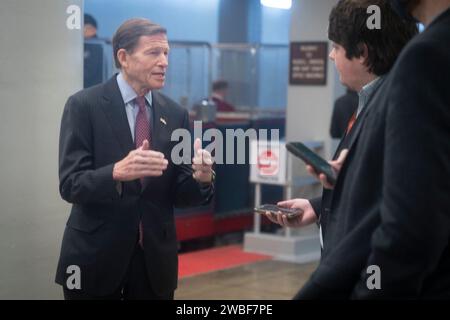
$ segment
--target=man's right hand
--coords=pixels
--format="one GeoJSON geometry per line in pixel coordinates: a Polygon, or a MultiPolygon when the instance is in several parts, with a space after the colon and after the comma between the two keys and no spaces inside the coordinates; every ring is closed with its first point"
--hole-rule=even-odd
{"type": "Polygon", "coordinates": [[[303,210],[303,214],[293,218],[289,218],[285,215],[280,212],[276,214],[271,214],[270,212],[266,212],[266,217],[273,222],[285,227],[300,227],[304,226],[309,225],[317,221],[317,217],[313,208],[310,202],[306,199],[299,199],[294,199],[278,202],[277,205],[281,207],[290,208],[299,208],[303,210]]]}
{"type": "Polygon", "coordinates": [[[113,170],[113,179],[117,181],[131,181],[133,180],[151,176],[156,177],[162,175],[164,170],[166,170],[168,163],[167,159],[165,159],[163,154],[160,152],[149,150],[149,142],[145,139],[142,146],[137,149],[132,151],[123,159],[115,164],[113,170]]]}
{"type": "MultiPolygon", "coordinates": [[[[319,179],[325,189],[334,189],[334,185],[328,181],[328,180],[325,174],[321,173],[317,173],[311,165],[306,165],[306,168],[309,173],[318,179],[319,179]]],[[[346,158],[348,153],[348,149],[343,149],[340,153],[338,159],[334,160],[328,162],[332,167],[337,176],[339,173],[346,158]]]]}

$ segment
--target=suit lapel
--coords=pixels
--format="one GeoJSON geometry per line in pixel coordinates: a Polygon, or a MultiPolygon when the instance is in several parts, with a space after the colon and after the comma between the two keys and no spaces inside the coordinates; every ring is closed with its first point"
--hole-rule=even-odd
{"type": "Polygon", "coordinates": [[[345,132],[344,134],[340,140],[340,141],[332,158],[334,160],[336,160],[337,159],[339,154],[341,150],[345,148],[345,146],[344,142],[346,141],[347,135],[345,132]]]}
{"type": "Polygon", "coordinates": [[[169,120],[167,114],[167,105],[158,92],[152,92],[152,123],[151,130],[152,148],[161,151],[164,151],[159,149],[162,147],[162,143],[161,139],[166,135],[164,134],[167,130],[167,121],[169,120]]]}
{"type": "Polygon", "coordinates": [[[111,124],[113,130],[122,148],[124,155],[128,154],[131,150],[135,149],[131,134],[130,129],[127,118],[125,107],[119,88],[117,84],[116,77],[112,77],[105,85],[105,89],[103,97],[103,110],[111,124]]]}
{"type": "Polygon", "coordinates": [[[358,116],[356,120],[354,125],[347,136],[344,136],[341,140],[335,153],[333,159],[337,159],[341,150],[343,149],[347,149],[350,151],[359,136],[361,130],[364,125],[365,120],[370,113],[373,108],[370,105],[370,104],[385,80],[386,77],[383,77],[379,80],[378,87],[375,91],[369,98],[366,105],[358,116]]]}
{"type": "MultiPolygon", "coordinates": [[[[369,98],[366,105],[358,116],[352,128],[347,136],[342,139],[333,158],[336,159],[339,155],[342,149],[348,149],[347,159],[348,158],[353,147],[359,136],[364,125],[365,120],[375,107],[370,105],[374,101],[374,97],[377,95],[385,80],[386,76],[381,78],[377,88],[369,98]]],[[[328,193],[328,195],[323,197],[324,202],[328,202],[327,206],[331,209],[335,193],[333,190],[328,193]]],[[[345,170],[348,165],[348,162],[344,162],[341,171],[345,170]]],[[[339,175],[335,185],[337,186],[340,180],[339,175]]]]}
{"type": "Polygon", "coordinates": [[[354,125],[345,139],[347,140],[344,146],[345,149],[346,147],[350,151],[355,142],[359,136],[360,133],[368,114],[370,113],[370,109],[369,105],[370,101],[373,96],[373,94],[371,98],[370,98],[368,103],[358,116],[356,120],[354,125]]]}

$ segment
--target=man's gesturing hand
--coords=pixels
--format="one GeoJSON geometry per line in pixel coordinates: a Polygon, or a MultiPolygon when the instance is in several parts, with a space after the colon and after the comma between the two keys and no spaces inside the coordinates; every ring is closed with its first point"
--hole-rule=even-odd
{"type": "Polygon", "coordinates": [[[193,176],[194,179],[201,183],[211,183],[212,179],[212,161],[211,154],[207,150],[201,149],[201,142],[199,138],[197,138],[194,143],[194,158],[192,159],[193,163],[192,167],[194,171],[193,176]]]}
{"type": "Polygon", "coordinates": [[[117,181],[131,181],[133,180],[151,176],[156,177],[162,175],[164,170],[167,168],[168,162],[164,157],[164,155],[160,152],[149,150],[149,144],[148,140],[144,140],[142,146],[137,149],[132,151],[123,159],[115,164],[113,170],[113,179],[117,181]]]}

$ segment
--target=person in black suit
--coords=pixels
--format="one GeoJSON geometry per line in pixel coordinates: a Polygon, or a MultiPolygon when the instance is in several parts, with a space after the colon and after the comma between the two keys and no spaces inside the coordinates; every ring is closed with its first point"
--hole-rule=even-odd
{"type": "Polygon", "coordinates": [[[177,285],[177,243],[173,207],[198,205],[209,202],[214,192],[210,153],[200,149],[200,140],[195,141],[194,165],[190,165],[190,149],[181,156],[189,161],[174,161],[172,149],[178,141],[171,141],[172,132],[189,128],[188,112],[157,90],[163,87],[167,68],[169,47],[165,28],[144,19],[131,19],[122,24],[114,35],[113,42],[115,63],[121,72],[105,83],[80,91],[69,98],[65,106],[61,124],[59,160],[60,191],[62,198],[73,205],[64,233],[55,282],[62,285],[66,299],[172,299],[177,285]]]}
{"type": "MultiPolygon", "coordinates": [[[[295,298],[302,299],[333,298],[348,298],[358,277],[362,268],[361,262],[354,259],[358,252],[369,246],[370,240],[364,239],[354,244],[355,248],[346,246],[348,240],[356,231],[356,226],[371,218],[371,213],[378,205],[381,192],[383,161],[378,154],[383,146],[373,141],[369,143],[361,141],[363,135],[371,132],[370,119],[375,118],[382,99],[388,87],[388,73],[395,62],[397,57],[406,44],[418,32],[415,23],[401,21],[386,0],[355,1],[341,0],[333,9],[330,15],[329,30],[329,37],[333,42],[333,49],[329,57],[334,60],[342,82],[359,93],[359,103],[355,121],[349,123],[346,135],[341,141],[337,151],[331,162],[338,174],[336,185],[331,185],[322,173],[319,177],[324,186],[322,197],[314,199],[295,199],[282,202],[278,205],[290,207],[299,207],[305,211],[300,219],[290,220],[281,215],[271,219],[285,226],[300,226],[319,221],[322,245],[322,256],[318,268],[295,298]],[[367,7],[376,4],[381,9],[382,29],[370,29],[366,28],[367,7]],[[374,154],[366,155],[358,154],[366,148],[373,148],[374,154]],[[340,259],[334,258],[340,253],[345,255],[340,259]]],[[[314,174],[312,168],[308,167],[309,171],[314,174]]]]}
{"type": "Polygon", "coordinates": [[[346,93],[338,98],[335,102],[333,109],[331,122],[330,127],[330,136],[335,139],[341,139],[346,131],[349,122],[353,115],[357,110],[359,98],[357,92],[348,88],[347,87],[346,93]]]}
{"type": "MultiPolygon", "coordinates": [[[[358,281],[353,284],[352,297],[365,299],[378,298],[450,299],[450,293],[450,146],[449,142],[450,132],[450,48],[450,0],[430,0],[408,1],[393,1],[394,7],[405,17],[421,21],[427,28],[405,48],[393,70],[387,97],[382,102],[377,117],[372,119],[369,125],[372,130],[361,137],[361,143],[368,147],[376,142],[383,145],[379,159],[383,161],[382,182],[379,203],[368,219],[357,226],[357,231],[370,229],[368,236],[370,247],[361,254],[362,267],[358,281]],[[378,288],[373,289],[373,276],[365,270],[376,265],[380,276],[378,288]]],[[[369,148],[361,151],[361,155],[376,154],[369,148]]]]}
{"type": "Polygon", "coordinates": [[[336,228],[334,240],[339,239],[332,252],[322,259],[319,267],[296,297],[306,299],[320,298],[389,299],[450,299],[450,203],[448,195],[450,191],[450,166],[448,161],[450,128],[450,93],[448,89],[450,76],[450,50],[447,44],[450,37],[450,0],[422,0],[417,1],[392,1],[393,7],[406,17],[408,12],[427,26],[425,30],[408,44],[399,57],[385,85],[373,99],[376,106],[367,118],[354,152],[349,153],[340,174],[345,170],[349,172],[345,177],[347,197],[341,206],[333,207],[328,221],[341,226],[336,228]]]}

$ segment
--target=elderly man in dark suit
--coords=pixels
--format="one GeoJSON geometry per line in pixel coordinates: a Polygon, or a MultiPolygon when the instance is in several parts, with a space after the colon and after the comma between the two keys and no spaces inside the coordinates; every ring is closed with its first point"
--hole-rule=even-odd
{"type": "Polygon", "coordinates": [[[61,125],[59,162],[60,190],[63,199],[73,204],[64,234],[56,278],[56,282],[63,285],[65,299],[172,299],[177,283],[177,243],[173,210],[174,206],[200,205],[210,200],[213,194],[213,174],[209,152],[200,149],[200,141],[196,141],[194,164],[174,162],[170,155],[176,141],[171,141],[171,133],[177,129],[189,129],[188,112],[157,90],[163,87],[167,68],[169,47],[165,28],[144,19],[133,19],[127,21],[119,27],[113,39],[114,58],[120,73],[105,83],[79,92],[70,97],[65,107],[61,125]]]}

